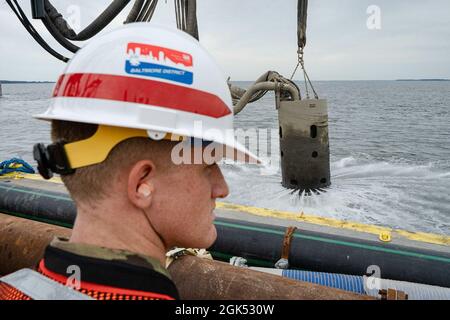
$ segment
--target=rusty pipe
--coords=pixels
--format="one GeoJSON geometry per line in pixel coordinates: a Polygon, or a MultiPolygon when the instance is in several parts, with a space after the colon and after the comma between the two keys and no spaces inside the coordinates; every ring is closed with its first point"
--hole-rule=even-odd
{"type": "MultiPolygon", "coordinates": [[[[169,271],[180,293],[182,299],[301,299],[372,299],[369,297],[340,290],[298,281],[252,270],[233,266],[222,262],[203,259],[191,256],[184,256],[174,261],[169,267],[169,271]]],[[[35,266],[42,257],[46,246],[50,243],[54,236],[65,237],[70,237],[71,229],[7,215],[0,213],[0,275],[5,275],[22,268],[35,266]]]]}
{"type": "Polygon", "coordinates": [[[374,298],[367,296],[305,282],[294,280],[271,274],[261,272],[245,268],[232,266],[226,263],[201,258],[192,256],[183,256],[173,262],[168,269],[179,291],[181,299],[204,300],[225,300],[229,299],[238,300],[273,300],[317,300],[321,299],[328,300],[373,300],[374,298]]]}
{"type": "Polygon", "coordinates": [[[7,215],[0,213],[0,274],[5,275],[22,268],[35,266],[42,257],[46,246],[50,243],[54,236],[69,237],[71,233],[70,229],[30,220],[7,215]]]}

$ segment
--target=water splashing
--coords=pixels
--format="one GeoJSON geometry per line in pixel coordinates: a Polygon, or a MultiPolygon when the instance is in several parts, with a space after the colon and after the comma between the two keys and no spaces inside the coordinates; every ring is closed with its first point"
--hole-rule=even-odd
{"type": "Polygon", "coordinates": [[[257,169],[247,166],[243,166],[238,169],[230,167],[223,168],[226,177],[229,182],[232,193],[226,201],[248,205],[280,210],[317,215],[346,220],[387,226],[415,231],[431,232],[450,235],[450,194],[450,173],[436,163],[420,164],[403,163],[399,160],[387,161],[378,161],[365,157],[360,158],[352,157],[347,157],[335,161],[331,164],[333,185],[328,189],[311,192],[285,189],[280,184],[281,179],[280,175],[260,177],[257,169]],[[242,171],[236,174],[236,170],[242,171]]]}

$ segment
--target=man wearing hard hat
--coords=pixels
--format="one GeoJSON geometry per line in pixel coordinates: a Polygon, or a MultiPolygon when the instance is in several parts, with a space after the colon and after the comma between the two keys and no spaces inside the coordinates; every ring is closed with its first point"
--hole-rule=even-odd
{"type": "Polygon", "coordinates": [[[71,60],[55,86],[50,107],[37,118],[51,121],[53,145],[37,144],[33,150],[39,171],[47,179],[54,173],[59,173],[77,207],[77,215],[70,240],[57,238],[48,246],[37,270],[23,269],[0,279],[0,299],[116,299],[120,300],[165,299],[178,299],[178,292],[164,266],[166,252],[173,247],[208,248],[216,240],[216,230],[213,224],[215,201],[228,195],[228,187],[216,162],[224,157],[256,163],[256,158],[234,139],[231,97],[224,75],[210,56],[195,39],[179,31],[137,22],[124,26],[96,38],[79,51],[71,60]],[[79,270],[79,281],[73,282],[68,271],[79,270]]]}

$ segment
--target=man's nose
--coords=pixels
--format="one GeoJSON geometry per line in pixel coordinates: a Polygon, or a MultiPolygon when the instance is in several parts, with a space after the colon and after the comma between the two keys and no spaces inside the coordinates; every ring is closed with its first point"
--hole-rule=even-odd
{"type": "Polygon", "coordinates": [[[212,185],[213,183],[212,192],[212,198],[223,198],[227,197],[229,193],[229,189],[227,184],[221,171],[217,163],[214,167],[212,177],[213,178],[212,185]]]}

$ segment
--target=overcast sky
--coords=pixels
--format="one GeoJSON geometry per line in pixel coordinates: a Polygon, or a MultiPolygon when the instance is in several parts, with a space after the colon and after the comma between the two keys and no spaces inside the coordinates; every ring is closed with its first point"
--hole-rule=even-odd
{"type": "MultiPolygon", "coordinates": [[[[307,69],[312,80],[374,80],[408,78],[450,78],[450,0],[445,0],[309,0],[308,39],[305,56],[307,69]],[[366,12],[371,4],[380,7],[381,29],[369,29],[366,22],[371,15],[366,12]]],[[[213,55],[232,80],[253,80],[267,70],[275,70],[289,77],[295,67],[297,46],[296,29],[296,0],[197,0],[200,41],[213,55]]],[[[11,80],[55,80],[64,67],[64,63],[60,62],[45,52],[27,33],[4,1],[0,1],[0,79],[11,80]]],[[[71,5],[79,3],[81,28],[89,24],[111,1],[101,0],[82,0],[78,1],[52,0],[52,2],[65,17],[74,17],[71,5]]],[[[172,0],[160,0],[153,21],[163,24],[175,26],[175,16],[172,0]]],[[[39,21],[33,20],[35,27],[51,45],[68,56],[72,55],[57,45],[39,21]]],[[[109,28],[120,25],[131,7],[131,2],[123,13],[117,17],[109,28]]],[[[18,0],[31,20],[29,0],[18,0]]]]}

